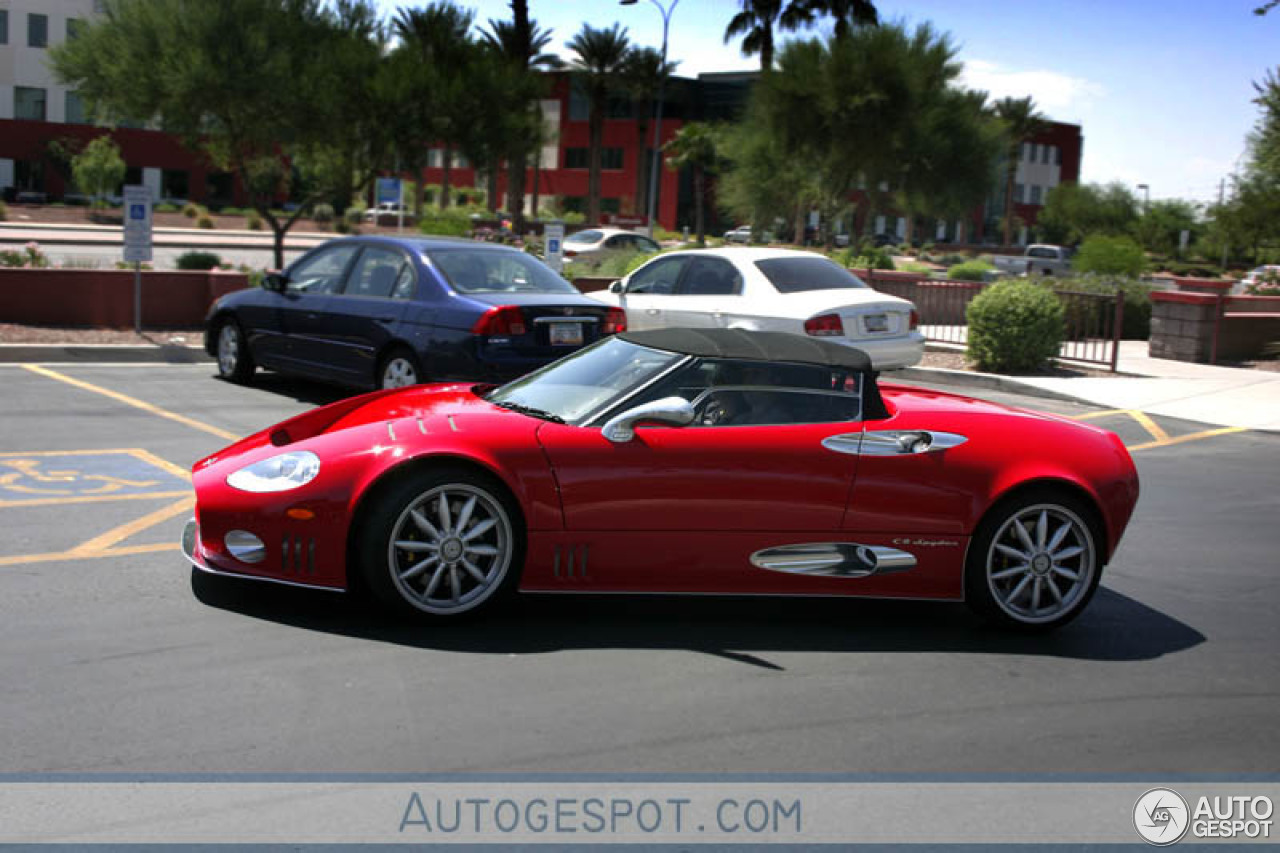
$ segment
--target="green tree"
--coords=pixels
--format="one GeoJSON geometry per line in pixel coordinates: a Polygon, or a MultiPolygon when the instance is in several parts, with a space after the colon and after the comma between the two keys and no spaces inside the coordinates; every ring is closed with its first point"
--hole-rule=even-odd
{"type": "Polygon", "coordinates": [[[600,177],[604,119],[610,93],[617,86],[618,78],[630,47],[626,29],[615,23],[610,29],[594,28],[587,24],[566,45],[577,55],[573,67],[577,80],[585,91],[589,104],[589,169],[587,219],[589,224],[598,224],[600,213],[600,177]]]}
{"type": "Polygon", "coordinates": [[[811,13],[829,16],[834,20],[833,35],[838,39],[846,37],[857,28],[865,26],[876,26],[879,22],[879,17],[874,4],[868,0],[809,0],[808,7],[811,13]]]}
{"type": "Polygon", "coordinates": [[[1194,241],[1202,229],[1198,219],[1195,205],[1187,201],[1169,199],[1152,202],[1142,214],[1136,226],[1136,234],[1143,247],[1150,251],[1169,256],[1177,254],[1179,250],[1181,231],[1190,231],[1190,240],[1194,241]]]}
{"type": "Polygon", "coordinates": [[[73,157],[71,161],[75,184],[82,191],[94,197],[95,206],[100,203],[100,197],[112,192],[124,181],[127,168],[118,147],[109,136],[103,135],[89,142],[82,151],[73,157]]]}
{"type": "MultiPolygon", "coordinates": [[[[442,209],[449,205],[453,153],[459,146],[470,118],[467,71],[475,61],[475,45],[469,34],[474,18],[474,11],[461,9],[449,0],[441,0],[420,8],[401,8],[393,22],[400,41],[393,58],[403,94],[397,124],[397,150],[401,164],[418,172],[422,184],[427,183],[424,171],[428,164],[429,143],[441,145],[443,172],[438,204],[442,209]]],[[[417,193],[414,201],[416,217],[422,218],[423,193],[417,193]]]]}
{"type": "Polygon", "coordinates": [[[1047,125],[1046,118],[1037,110],[1032,97],[1021,98],[1005,97],[994,103],[993,109],[1004,130],[1006,139],[1004,209],[1002,242],[1007,246],[1012,244],[1012,228],[1014,216],[1013,199],[1017,168],[1022,144],[1043,131],[1047,125]]]}
{"type": "Polygon", "coordinates": [[[1123,235],[1132,233],[1139,220],[1139,206],[1136,196],[1123,184],[1113,183],[1105,186],[1096,184],[1062,184],[1049,190],[1044,208],[1039,213],[1037,224],[1041,237],[1050,242],[1075,245],[1091,234],[1123,235]]]}
{"type": "Polygon", "coordinates": [[[773,67],[775,49],[774,30],[779,29],[793,31],[807,25],[812,21],[813,15],[806,0],[741,0],[741,10],[730,21],[724,33],[724,44],[742,35],[741,52],[744,57],[759,54],[762,71],[770,71],[773,67]]]}
{"type": "Polygon", "coordinates": [[[714,126],[699,122],[691,122],[680,128],[676,135],[664,148],[670,155],[667,162],[670,167],[677,170],[687,168],[692,169],[695,200],[695,222],[698,245],[705,245],[705,202],[707,178],[718,170],[721,159],[719,151],[719,134],[714,126]]]}
{"type": "Polygon", "coordinates": [[[654,113],[658,93],[678,63],[669,61],[664,64],[659,51],[649,47],[636,47],[629,52],[621,71],[621,83],[626,92],[630,95],[637,119],[636,153],[637,173],[635,210],[638,214],[647,211],[649,181],[653,158],[646,156],[651,140],[649,129],[650,120],[654,113]]]}
{"type": "Polygon", "coordinates": [[[1072,268],[1079,272],[1131,277],[1135,278],[1145,271],[1147,264],[1146,258],[1141,246],[1130,237],[1120,236],[1093,235],[1085,239],[1076,254],[1072,259],[1072,268]]]}
{"type": "Polygon", "coordinates": [[[560,68],[560,58],[544,51],[552,39],[552,31],[540,28],[529,16],[528,3],[523,0],[511,0],[512,18],[509,22],[490,20],[490,30],[483,36],[492,49],[509,64],[512,78],[517,88],[513,95],[524,95],[524,102],[511,106],[515,112],[510,143],[506,151],[508,163],[508,182],[507,207],[514,217],[516,230],[522,233],[524,225],[524,202],[527,164],[530,155],[535,156],[535,176],[543,138],[542,115],[537,100],[543,88],[543,79],[532,72],[560,68]]]}
{"type": "Polygon", "coordinates": [[[373,7],[364,0],[338,0],[330,6],[310,0],[107,0],[106,14],[85,25],[77,37],[50,49],[51,62],[59,80],[82,93],[95,116],[108,119],[152,120],[239,177],[253,205],[273,231],[276,266],[282,266],[284,235],[314,200],[366,181],[387,158],[391,140],[383,32],[373,7]],[[277,201],[293,194],[301,203],[294,213],[282,218],[273,210],[277,201]]]}

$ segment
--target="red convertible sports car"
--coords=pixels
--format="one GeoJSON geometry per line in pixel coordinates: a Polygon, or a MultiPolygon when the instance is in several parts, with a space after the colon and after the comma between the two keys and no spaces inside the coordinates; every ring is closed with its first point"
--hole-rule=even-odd
{"type": "Polygon", "coordinates": [[[336,590],[364,586],[385,604],[410,614],[450,618],[479,610],[518,590],[534,592],[819,595],[965,600],[984,617],[1018,628],[1042,629],[1064,624],[1087,606],[1132,514],[1139,492],[1135,467],[1117,435],[1088,425],[954,395],[877,382],[866,355],[855,349],[799,335],[731,330],[666,329],[616,334],[507,385],[437,384],[375,392],[319,408],[251,436],[195,464],[196,516],[184,531],[183,552],[202,571],[336,590]]]}

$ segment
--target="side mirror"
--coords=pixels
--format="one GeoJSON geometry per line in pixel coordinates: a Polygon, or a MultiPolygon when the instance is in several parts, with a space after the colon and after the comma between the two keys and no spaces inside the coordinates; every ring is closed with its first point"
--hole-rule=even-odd
{"type": "Polygon", "coordinates": [[[282,273],[274,273],[269,273],[263,278],[262,285],[267,290],[278,292],[285,292],[289,279],[282,273]]]}
{"type": "Polygon", "coordinates": [[[635,425],[644,422],[656,422],[676,426],[684,426],[693,422],[695,416],[693,406],[682,397],[674,396],[643,404],[625,411],[612,418],[603,426],[602,433],[607,440],[614,443],[627,443],[635,438],[635,425]]]}
{"type": "Polygon", "coordinates": [[[615,294],[622,294],[624,289],[622,280],[618,280],[611,283],[608,288],[608,292],[615,294]]]}

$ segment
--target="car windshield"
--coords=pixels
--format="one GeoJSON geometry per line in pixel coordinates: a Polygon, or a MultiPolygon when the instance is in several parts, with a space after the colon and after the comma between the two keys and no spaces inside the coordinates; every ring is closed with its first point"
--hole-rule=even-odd
{"type": "Polygon", "coordinates": [[[867,285],[862,280],[834,262],[819,256],[798,258],[787,257],[758,260],[755,264],[781,294],[807,291],[836,289],[866,289],[867,285]]]}
{"type": "Polygon", "coordinates": [[[578,293],[576,288],[535,258],[522,252],[510,251],[461,249],[435,249],[425,253],[430,260],[445,276],[456,291],[463,293],[536,292],[541,293],[578,293]]]}
{"type": "Polygon", "coordinates": [[[651,381],[685,357],[679,354],[638,346],[614,337],[610,337],[524,377],[493,390],[485,397],[491,403],[540,411],[573,424],[583,423],[587,417],[651,381]]]}
{"type": "Polygon", "coordinates": [[[586,230],[572,234],[565,238],[564,242],[576,244],[580,243],[587,244],[596,242],[604,236],[602,231],[596,230],[586,230]]]}

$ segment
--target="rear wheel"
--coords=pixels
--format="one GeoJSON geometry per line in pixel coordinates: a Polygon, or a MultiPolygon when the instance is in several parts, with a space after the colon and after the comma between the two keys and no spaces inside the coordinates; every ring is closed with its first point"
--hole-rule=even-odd
{"type": "Polygon", "coordinates": [[[383,360],[379,368],[377,385],[379,389],[396,388],[405,387],[418,384],[424,379],[419,361],[408,349],[398,348],[387,355],[383,360]]]}
{"type": "Polygon", "coordinates": [[[502,486],[492,478],[466,470],[442,469],[403,480],[375,499],[370,507],[358,551],[367,588],[385,605],[404,614],[438,618],[459,617],[493,605],[510,595],[518,580],[523,550],[523,530],[518,527],[518,514],[502,486]]]}
{"type": "Polygon", "coordinates": [[[1102,569],[1099,532],[1089,521],[1094,516],[1087,504],[1066,493],[1050,490],[1037,490],[1013,498],[997,506],[981,524],[971,544],[965,578],[966,600],[976,612],[996,623],[1021,630],[1040,631],[1056,628],[1075,618],[1090,601],[1098,586],[1102,569]]]}
{"type": "Polygon", "coordinates": [[[238,322],[233,317],[224,319],[218,329],[216,340],[216,350],[219,375],[226,380],[238,383],[247,383],[255,372],[255,365],[242,330],[238,322]]]}

